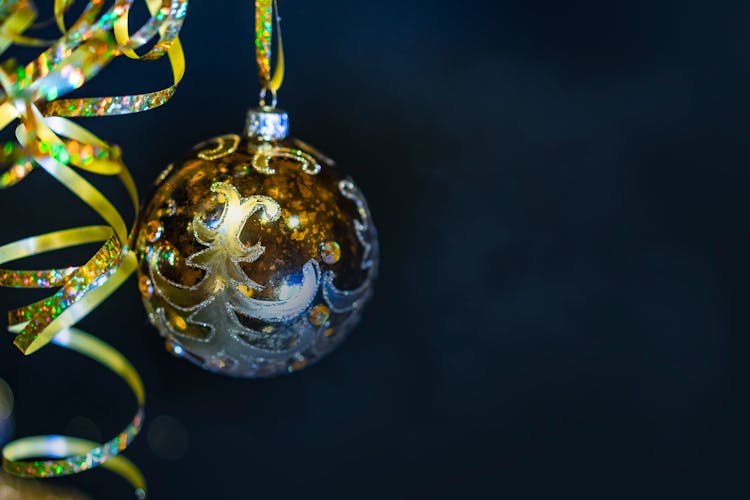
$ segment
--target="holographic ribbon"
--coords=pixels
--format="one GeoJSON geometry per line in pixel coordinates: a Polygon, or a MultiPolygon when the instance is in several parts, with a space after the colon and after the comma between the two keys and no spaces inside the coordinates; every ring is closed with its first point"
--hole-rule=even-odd
{"type": "Polygon", "coordinates": [[[266,106],[266,95],[269,90],[273,98],[271,107],[275,107],[277,93],[283,82],[284,76],[284,61],[283,46],[277,0],[255,0],[255,44],[256,58],[261,86],[261,105],[266,106]],[[277,49],[276,66],[272,75],[271,70],[272,48],[272,36],[275,23],[277,42],[277,49]],[[274,21],[274,12],[277,14],[274,21]]]}
{"type": "Polygon", "coordinates": [[[100,444],[77,438],[55,435],[28,437],[16,440],[5,446],[3,450],[4,468],[7,472],[22,477],[55,477],[83,472],[100,465],[113,471],[125,478],[134,487],[137,498],[145,498],[146,486],[143,476],[137,467],[126,458],[117,455],[129,445],[140,430],[144,416],[143,407],[145,400],[142,382],[136,370],[121,354],[105,343],[78,329],[70,328],[58,333],[52,341],[56,344],[78,352],[97,361],[114,372],[126,381],[138,400],[139,410],[129,425],[117,436],[104,444],[100,444]],[[42,457],[42,456],[59,458],[55,460],[43,460],[23,461],[27,457],[42,457]]]}
{"type": "Polygon", "coordinates": [[[45,40],[28,35],[38,14],[30,0],[0,0],[0,56],[11,44],[50,47],[25,67],[8,60],[0,66],[0,130],[17,120],[16,142],[8,142],[0,150],[0,164],[9,167],[0,173],[0,189],[19,183],[35,168],[41,167],[101,216],[107,225],[78,227],[27,238],[0,247],[0,265],[19,259],[87,243],[104,243],[94,255],[82,266],[40,270],[0,269],[0,286],[23,288],[59,288],[53,295],[29,305],[9,312],[9,330],[18,334],[13,343],[27,355],[53,342],[91,357],[116,373],[128,383],[138,402],[136,415],[122,433],[103,445],[65,436],[39,436],[20,439],[3,447],[3,465],[6,471],[23,477],[54,477],[78,473],[102,464],[124,477],[135,487],[139,496],[145,496],[145,483],[137,467],[119,455],[138,434],[142,424],[145,399],[142,383],[135,369],[115,349],[72,326],[95,308],[121,285],[136,268],[136,259],[128,247],[129,231],[124,219],[107,198],[78,173],[77,169],[100,175],[117,176],[129,195],[137,213],[138,197],[132,177],[122,161],[119,148],[105,142],[65,117],[114,115],[144,111],[160,105],[169,99],[184,73],[184,57],[178,36],[187,8],[187,0],[146,0],[151,16],[133,35],[128,32],[128,16],[134,0],[116,0],[108,10],[104,10],[104,0],[89,0],[79,17],[67,28],[64,17],[74,0],[54,0],[54,19],[62,34],[58,40],[45,40]],[[58,99],[92,78],[117,55],[146,60],[159,58],[165,54],[170,58],[174,84],[167,88],[144,94],[74,99],[58,99]],[[139,55],[135,51],[153,39],[157,42],[145,54],[139,55]],[[27,460],[35,457],[51,457],[44,460],[27,460]]]}

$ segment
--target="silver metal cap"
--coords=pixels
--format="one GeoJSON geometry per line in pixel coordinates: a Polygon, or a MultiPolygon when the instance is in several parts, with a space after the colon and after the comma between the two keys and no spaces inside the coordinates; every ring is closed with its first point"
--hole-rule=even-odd
{"type": "Polygon", "coordinates": [[[265,141],[276,140],[282,140],[288,136],[289,129],[288,116],[286,112],[270,107],[262,107],[260,108],[250,109],[247,114],[245,133],[247,137],[258,138],[265,141]]]}

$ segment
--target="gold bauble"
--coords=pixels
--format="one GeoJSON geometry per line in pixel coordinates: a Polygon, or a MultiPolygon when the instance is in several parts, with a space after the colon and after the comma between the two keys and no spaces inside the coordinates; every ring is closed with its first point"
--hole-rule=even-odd
{"type": "Polygon", "coordinates": [[[286,138],[287,122],[286,113],[265,108],[250,111],[245,136],[223,135],[200,144],[182,161],[169,166],[157,179],[153,194],[139,216],[135,245],[139,261],[139,286],[150,320],[165,338],[168,350],[213,372],[242,377],[263,377],[299,370],[331,351],[359,321],[362,307],[371,294],[378,263],[377,235],[364,197],[351,179],[341,175],[330,160],[299,140],[286,138]]]}

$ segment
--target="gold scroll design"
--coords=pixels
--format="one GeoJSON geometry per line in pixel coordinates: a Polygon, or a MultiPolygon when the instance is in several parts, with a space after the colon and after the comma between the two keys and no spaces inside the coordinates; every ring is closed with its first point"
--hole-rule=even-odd
{"type": "MultiPolygon", "coordinates": [[[[300,316],[310,306],[318,291],[320,280],[320,269],[314,258],[303,265],[301,282],[294,295],[282,300],[261,300],[250,298],[242,291],[249,289],[260,291],[265,287],[250,278],[239,264],[256,262],[266,250],[261,243],[247,244],[239,239],[247,220],[258,212],[263,223],[271,223],[279,219],[281,208],[277,202],[268,196],[252,195],[244,198],[232,184],[216,182],[211,188],[223,205],[222,213],[216,221],[206,222],[199,215],[192,221],[195,239],[207,248],[189,256],[185,264],[206,271],[203,279],[193,286],[187,286],[171,281],[162,274],[159,268],[159,251],[152,253],[155,257],[149,262],[150,276],[156,292],[173,308],[186,314],[188,323],[205,327],[209,332],[204,336],[189,335],[191,340],[209,342],[217,332],[227,332],[243,344],[247,353],[269,359],[284,359],[291,351],[279,347],[269,335],[246,327],[238,319],[236,313],[262,321],[280,323],[286,323],[300,316]]],[[[185,333],[169,328],[170,333],[177,337],[184,337],[185,333]]],[[[298,348],[301,342],[312,341],[312,334],[294,344],[298,348]]],[[[168,326],[168,322],[163,320],[162,325],[168,326]]]]}
{"type": "Polygon", "coordinates": [[[379,252],[376,229],[372,221],[368,205],[363,194],[350,177],[338,182],[339,192],[346,198],[355,203],[360,218],[354,220],[355,235],[363,249],[361,269],[367,272],[366,278],[360,286],[351,290],[341,290],[334,285],[335,274],[329,270],[324,273],[321,287],[324,299],[333,312],[344,313],[358,309],[370,298],[374,281],[378,272],[379,252]]]}
{"type": "MultiPolygon", "coordinates": [[[[271,167],[271,160],[277,158],[287,159],[297,162],[304,173],[311,175],[316,175],[320,172],[322,167],[313,154],[305,151],[301,148],[293,148],[279,145],[268,142],[262,142],[249,145],[248,150],[252,155],[250,164],[257,172],[267,175],[275,174],[276,170],[271,167]]],[[[236,151],[241,141],[240,135],[235,134],[225,134],[199,144],[194,148],[199,149],[197,154],[199,158],[211,161],[216,160],[232,154],[236,151]],[[207,147],[212,143],[213,147],[207,147]]]]}

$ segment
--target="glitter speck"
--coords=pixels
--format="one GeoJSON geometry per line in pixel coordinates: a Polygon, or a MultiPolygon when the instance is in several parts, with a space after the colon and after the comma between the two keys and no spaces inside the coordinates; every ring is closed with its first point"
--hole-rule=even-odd
{"type": "Polygon", "coordinates": [[[153,292],[153,285],[150,279],[146,276],[141,276],[139,280],[138,286],[140,291],[143,296],[148,298],[152,296],[153,292]]]}
{"type": "Polygon", "coordinates": [[[300,370],[307,366],[308,362],[306,359],[302,358],[303,359],[296,359],[290,363],[290,366],[292,370],[300,370]]]}
{"type": "Polygon", "coordinates": [[[184,352],[182,347],[181,346],[170,339],[165,340],[165,346],[168,352],[170,352],[174,355],[180,357],[178,356],[182,356],[183,352],[184,352]]]}
{"type": "Polygon", "coordinates": [[[323,304],[320,304],[310,309],[309,314],[309,319],[312,324],[316,326],[323,325],[329,318],[330,312],[327,306],[323,304]]]}
{"type": "Polygon", "coordinates": [[[187,324],[185,320],[185,319],[180,316],[175,316],[174,319],[174,323],[176,327],[180,330],[184,330],[183,331],[187,329],[187,324]]]}
{"type": "Polygon", "coordinates": [[[339,244],[335,241],[326,241],[321,244],[320,251],[320,255],[323,260],[326,264],[334,264],[340,260],[341,256],[341,249],[339,244]]]}
{"type": "Polygon", "coordinates": [[[157,242],[162,235],[163,231],[163,227],[161,223],[157,220],[153,220],[148,223],[146,227],[146,231],[145,235],[147,240],[151,243],[157,242]]]}

